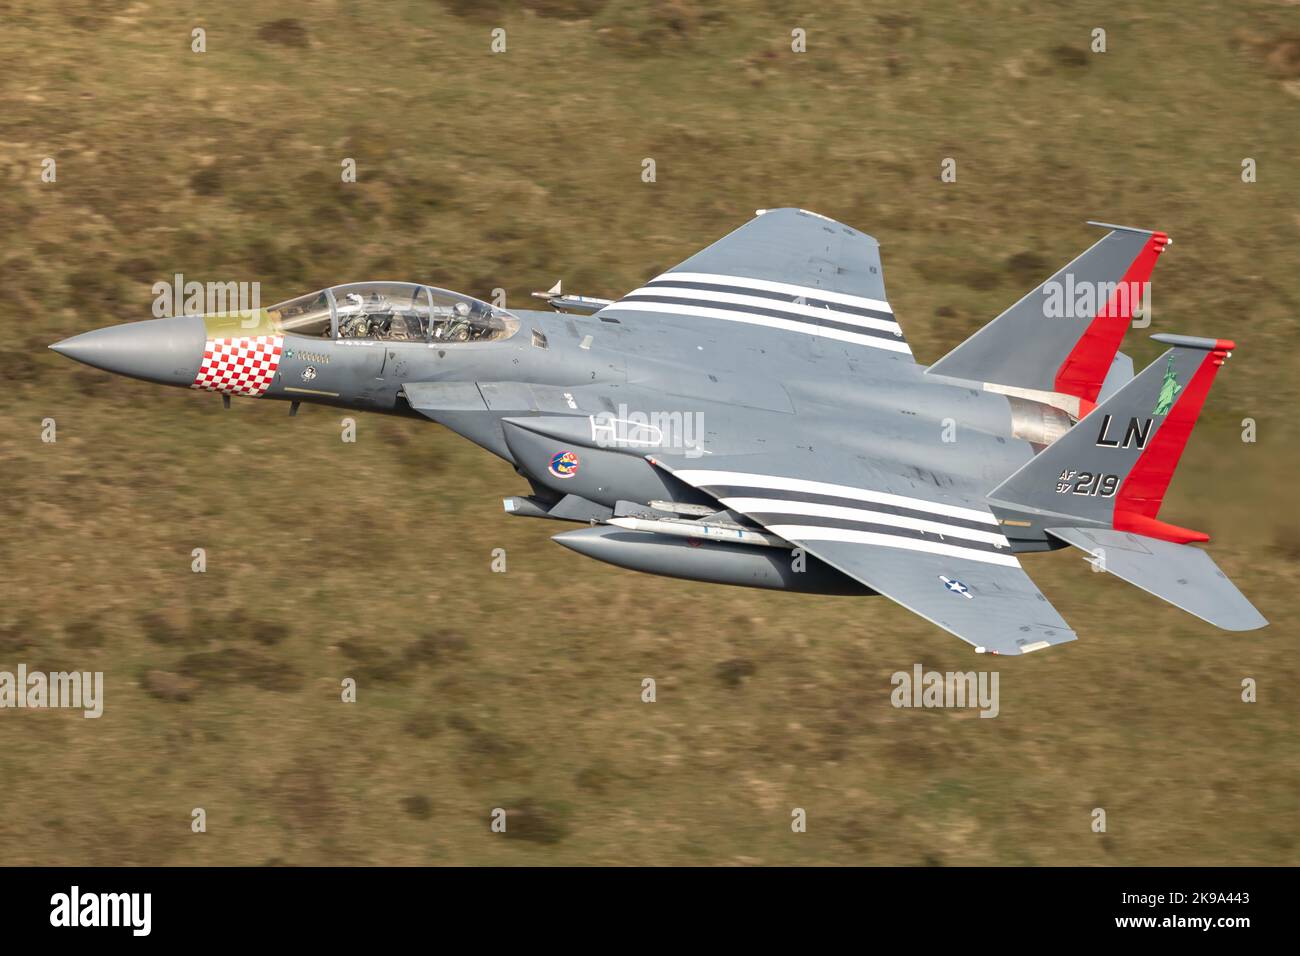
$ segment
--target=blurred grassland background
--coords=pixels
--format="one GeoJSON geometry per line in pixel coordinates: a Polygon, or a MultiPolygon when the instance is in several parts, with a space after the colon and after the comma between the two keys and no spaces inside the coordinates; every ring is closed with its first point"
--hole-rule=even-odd
{"type": "MultiPolygon", "coordinates": [[[[1300,7],[1286,0],[1233,3],[822,3],[589,0],[186,4],[121,0],[0,0],[0,397],[0,668],[104,670],[108,690],[101,720],[60,712],[0,712],[0,839],[7,863],[296,864],[1295,864],[1297,859],[1300,516],[1295,509],[1300,136],[1300,7]],[[500,286],[517,307],[562,276],[571,291],[613,298],[731,230],[764,206],[809,207],[879,238],[891,300],[920,361],[932,362],[1100,236],[1086,218],[1164,229],[1176,239],[1154,274],[1155,330],[1236,338],[1161,516],[1212,533],[1214,557],[1273,623],[1258,633],[1224,634],[1061,552],[1026,563],[1082,639],[1024,660],[991,660],[888,601],[782,595],[644,577],[588,561],[549,542],[562,525],[505,518],[499,499],[525,487],[509,467],[432,424],[361,416],[356,445],[339,442],[339,412],[218,399],[114,378],[49,354],[48,343],[97,326],[149,317],[156,280],[261,281],[263,304],[326,285],[374,277],[424,281],[486,298],[500,286]],[[938,670],[997,668],[1002,714],[892,709],[890,675],[917,662],[938,670]],[[508,836],[488,832],[493,807],[512,811],[508,836]],[[342,677],[359,680],[359,703],[338,702],[342,677]],[[1259,681],[1259,703],[1239,702],[1242,677],[1259,681]],[[791,808],[808,810],[808,833],[790,833],[791,808]],[[640,703],[642,677],[658,680],[658,703],[640,703]],[[491,549],[506,548],[509,572],[490,573],[491,549]],[[193,807],[207,810],[208,833],[189,832],[193,807]],[[340,183],[342,158],[357,160],[358,183],[340,183]],[[488,52],[493,28],[506,28],[508,52],[488,52]],[[1108,811],[1108,833],[1090,832],[1092,808],[1108,811]],[[1258,161],[1259,182],[1241,183],[1242,158],[1258,161]],[[807,29],[808,53],[789,51],[793,28],[807,29]],[[44,417],[57,419],[58,443],[39,441],[44,417]],[[957,183],[939,182],[943,157],[958,162],[957,183]],[[1107,53],[1088,51],[1094,27],[1107,30],[1107,53]],[[208,572],[190,573],[194,547],[207,549],[208,572]],[[57,159],[57,183],[40,182],[43,158],[57,159]],[[193,28],[206,29],[207,53],[190,52],[193,28]],[[657,183],[640,181],[644,157],[657,161],[657,183]],[[1245,417],[1257,421],[1258,443],[1240,441],[1245,417]]],[[[1141,368],[1159,349],[1137,330],[1125,344],[1141,368]]]]}

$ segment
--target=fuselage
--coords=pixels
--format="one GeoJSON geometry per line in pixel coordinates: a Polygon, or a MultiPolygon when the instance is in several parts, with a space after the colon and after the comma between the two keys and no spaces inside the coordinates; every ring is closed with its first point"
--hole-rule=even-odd
{"type": "MultiPolygon", "coordinates": [[[[865,354],[861,348],[813,335],[758,329],[738,340],[726,323],[674,316],[639,323],[637,315],[585,315],[496,308],[445,292],[450,319],[438,319],[438,289],[414,294],[433,298],[433,318],[398,326],[391,308],[382,323],[363,311],[367,283],[327,294],[328,308],[302,299],[249,316],[200,316],[153,320],[98,330],[57,344],[56,349],[97,367],[152,381],[231,394],[432,419],[511,463],[532,484],[534,507],[559,517],[578,500],[611,515],[628,504],[669,503],[708,512],[709,498],[654,465],[655,454],[677,453],[707,468],[708,456],[762,453],[768,436],[798,434],[798,449],[834,449],[887,477],[897,490],[962,501],[978,500],[1032,457],[1068,419],[1056,408],[985,390],[980,385],[930,375],[907,354],[865,354]],[[471,334],[455,310],[461,298],[484,323],[471,334]]],[[[679,573],[695,579],[840,593],[834,573],[795,577],[771,571],[785,560],[720,544],[708,569],[679,573]]],[[[663,573],[709,558],[667,547],[661,536],[642,536],[656,548],[621,545],[611,555],[585,551],[615,564],[663,573]]],[[[1006,529],[1012,551],[1039,550],[1053,546],[1040,531],[1006,529]]],[[[630,537],[610,529],[603,539],[581,543],[607,550],[630,537]]]]}
{"type": "MultiPolygon", "coordinates": [[[[761,448],[763,434],[796,427],[809,445],[834,445],[960,496],[980,497],[1036,454],[1046,436],[1034,432],[1040,415],[1045,433],[1062,426],[1063,412],[966,383],[925,375],[924,367],[909,360],[864,362],[849,349],[807,337],[772,332],[777,348],[731,346],[725,333],[704,323],[644,326],[592,316],[513,309],[520,328],[506,340],[480,343],[381,342],[285,336],[285,357],[266,397],[325,404],[365,411],[431,417],[522,469],[536,482],[562,494],[573,492],[576,484],[519,461],[504,438],[501,420],[533,416],[569,416],[584,422],[572,436],[578,440],[589,411],[700,423],[694,436],[699,454],[741,452],[748,441],[761,448]],[[443,416],[433,406],[414,411],[403,388],[412,383],[472,383],[484,386],[484,410],[470,416],[459,399],[443,416]],[[727,421],[740,407],[748,423],[743,432],[709,425],[727,421]],[[523,393],[528,384],[562,390],[559,394],[523,393]]],[[[627,488],[613,481],[582,485],[583,496],[612,508],[620,500],[644,501],[645,488],[627,488]]],[[[655,450],[632,443],[608,452],[642,458],[655,450]]]]}

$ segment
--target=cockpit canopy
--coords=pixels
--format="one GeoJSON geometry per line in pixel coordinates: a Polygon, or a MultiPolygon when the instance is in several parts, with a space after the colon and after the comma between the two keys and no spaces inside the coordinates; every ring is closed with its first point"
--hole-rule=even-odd
{"type": "Polygon", "coordinates": [[[367,339],[401,342],[436,343],[485,342],[509,338],[519,329],[519,321],[508,312],[471,297],[443,289],[402,282],[362,282],[338,286],[292,299],[270,307],[267,312],[272,322],[284,332],[320,338],[367,339]]]}

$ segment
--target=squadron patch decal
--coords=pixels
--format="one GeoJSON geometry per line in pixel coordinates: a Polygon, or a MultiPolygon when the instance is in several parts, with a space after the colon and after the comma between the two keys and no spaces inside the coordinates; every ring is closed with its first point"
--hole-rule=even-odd
{"type": "Polygon", "coordinates": [[[555,477],[563,479],[570,479],[576,475],[580,465],[579,457],[571,451],[566,450],[557,453],[551,460],[548,471],[555,477]]]}
{"type": "Polygon", "coordinates": [[[207,339],[199,370],[190,388],[256,397],[262,395],[269,387],[278,369],[283,350],[283,335],[207,339]]]}

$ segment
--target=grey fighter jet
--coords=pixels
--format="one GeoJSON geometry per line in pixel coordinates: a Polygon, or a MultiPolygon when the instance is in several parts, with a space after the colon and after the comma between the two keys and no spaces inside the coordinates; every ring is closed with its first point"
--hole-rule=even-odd
{"type": "Polygon", "coordinates": [[[416,283],[366,282],[326,289],[256,312],[156,319],[90,331],[50,346],[77,361],[134,378],[223,394],[311,403],[432,419],[514,465],[532,493],[504,499],[509,514],[582,523],[554,539],[574,551],[626,568],[694,580],[811,593],[886,596],[985,652],[1022,655],[1077,636],[1022,569],[1024,555],[1073,545],[1106,570],[1222,629],[1248,631],[1267,622],[1196,544],[1208,536],[1158,520],[1162,499],[1213,379],[1234,347],[1228,340],[1155,334],[1169,349],[1139,375],[1119,351],[1167,235],[1112,225],[1100,240],[928,369],[917,363],[887,298],[877,240],[822,215],[794,208],[765,211],[729,235],[617,300],[539,292],[557,311],[505,310],[464,295],[416,283]]]}

